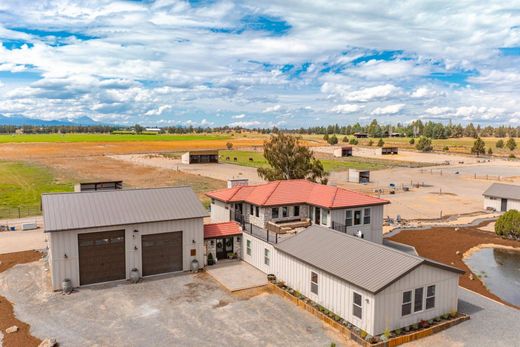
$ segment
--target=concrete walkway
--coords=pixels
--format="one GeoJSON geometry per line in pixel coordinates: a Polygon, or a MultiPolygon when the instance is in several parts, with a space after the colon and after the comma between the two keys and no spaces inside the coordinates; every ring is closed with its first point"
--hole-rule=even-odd
{"type": "Polygon", "coordinates": [[[207,272],[218,282],[232,292],[264,286],[268,283],[266,274],[247,263],[242,261],[231,261],[222,263],[212,266],[207,267],[207,272]]]}

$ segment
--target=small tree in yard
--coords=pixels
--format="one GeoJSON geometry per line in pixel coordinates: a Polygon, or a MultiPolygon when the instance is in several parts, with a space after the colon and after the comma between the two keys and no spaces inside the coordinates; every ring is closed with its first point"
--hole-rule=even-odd
{"type": "Polygon", "coordinates": [[[418,141],[416,145],[416,149],[423,152],[431,152],[433,149],[432,143],[430,138],[423,136],[421,136],[418,141]]]}
{"type": "Polygon", "coordinates": [[[506,141],[506,146],[510,151],[514,151],[515,150],[517,146],[516,142],[513,138],[509,138],[507,142],[506,141]]]}
{"type": "Polygon", "coordinates": [[[516,210],[509,210],[499,217],[495,225],[495,231],[497,235],[505,237],[515,238],[515,239],[520,237],[520,212],[516,210]]]}
{"type": "Polygon", "coordinates": [[[493,155],[493,152],[491,146],[490,149],[489,147],[487,153],[489,156],[493,155]]]}
{"type": "Polygon", "coordinates": [[[369,146],[373,146],[373,142],[374,144],[373,140],[369,140],[368,145],[369,146]]]}
{"type": "Polygon", "coordinates": [[[504,141],[501,139],[499,139],[496,143],[496,148],[503,148],[504,146],[504,141]]]}
{"type": "Polygon", "coordinates": [[[230,150],[233,148],[233,144],[231,142],[227,142],[226,145],[227,149],[230,150]]]}
{"type": "Polygon", "coordinates": [[[378,147],[383,147],[385,142],[384,142],[382,138],[380,138],[377,144],[378,147]]]}
{"type": "Polygon", "coordinates": [[[471,152],[472,154],[476,154],[478,156],[486,153],[484,141],[479,137],[478,136],[474,143],[472,149],[471,147],[471,152]]]}
{"type": "Polygon", "coordinates": [[[444,146],[443,149],[443,151],[448,152],[449,151],[449,147],[448,146],[444,146]]]}
{"type": "Polygon", "coordinates": [[[323,140],[328,142],[329,140],[329,135],[327,133],[323,136],[323,140]]]}
{"type": "Polygon", "coordinates": [[[349,142],[349,140],[347,136],[344,136],[342,140],[342,142],[347,143],[349,142]]]}
{"type": "Polygon", "coordinates": [[[330,145],[334,145],[338,143],[338,137],[337,139],[336,135],[331,135],[333,136],[329,137],[328,142],[330,145]]]}
{"type": "Polygon", "coordinates": [[[349,143],[352,145],[357,145],[359,141],[355,138],[351,138],[349,143]]]}
{"type": "Polygon", "coordinates": [[[268,181],[295,179],[307,179],[311,181],[326,184],[328,180],[328,175],[325,171],[321,162],[313,156],[313,152],[307,147],[300,144],[301,137],[288,135],[280,132],[271,136],[269,140],[264,142],[264,156],[270,167],[266,167],[258,168],[257,171],[260,177],[268,181]]]}
{"type": "Polygon", "coordinates": [[[412,138],[409,140],[409,144],[412,145],[416,144],[415,143],[415,139],[413,138],[412,138]]]}

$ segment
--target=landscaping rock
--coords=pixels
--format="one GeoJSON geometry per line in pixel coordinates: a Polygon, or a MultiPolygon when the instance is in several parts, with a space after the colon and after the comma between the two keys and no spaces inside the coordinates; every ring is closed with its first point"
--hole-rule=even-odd
{"type": "Polygon", "coordinates": [[[45,339],[40,343],[38,347],[52,347],[57,346],[57,344],[56,339],[52,338],[48,338],[46,339],[45,339]]]}
{"type": "Polygon", "coordinates": [[[456,253],[456,255],[460,255],[461,253],[461,252],[457,250],[456,253]]]}
{"type": "Polygon", "coordinates": [[[16,326],[12,326],[6,329],[6,333],[8,333],[8,334],[17,332],[20,329],[16,326]]]}
{"type": "Polygon", "coordinates": [[[473,281],[474,279],[474,277],[472,273],[469,274],[469,279],[473,281]]]}

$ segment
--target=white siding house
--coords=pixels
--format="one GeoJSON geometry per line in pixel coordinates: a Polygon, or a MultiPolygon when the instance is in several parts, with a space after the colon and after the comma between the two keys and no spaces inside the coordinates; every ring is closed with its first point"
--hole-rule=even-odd
{"type": "Polygon", "coordinates": [[[243,234],[243,259],[267,274],[274,274],[279,281],[283,281],[290,287],[372,335],[382,334],[386,329],[393,330],[417,323],[421,320],[429,320],[457,309],[458,295],[458,280],[461,270],[351,236],[323,227],[311,226],[299,234],[274,245],[246,233],[243,234]],[[410,302],[402,300],[407,299],[410,294],[410,302]],[[270,258],[266,262],[266,254],[270,258]]]}
{"type": "Polygon", "coordinates": [[[497,183],[493,183],[483,194],[484,198],[484,209],[491,209],[503,212],[511,210],[520,210],[520,186],[497,183]]]}

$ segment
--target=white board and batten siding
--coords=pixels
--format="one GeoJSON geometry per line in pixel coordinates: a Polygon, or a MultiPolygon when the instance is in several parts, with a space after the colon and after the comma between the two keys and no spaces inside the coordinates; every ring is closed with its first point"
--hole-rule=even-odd
{"type": "Polygon", "coordinates": [[[414,324],[422,320],[429,320],[457,309],[458,301],[458,288],[459,274],[428,265],[423,264],[408,274],[376,294],[375,317],[375,328],[376,334],[384,332],[387,329],[392,330],[414,324]],[[412,313],[402,317],[402,308],[403,292],[413,290],[420,287],[424,287],[423,300],[423,310],[419,312],[413,313],[413,300],[412,303],[412,313]],[[426,286],[435,285],[435,306],[431,309],[425,311],[426,286]]]}
{"type": "Polygon", "coordinates": [[[375,205],[377,206],[372,206],[348,209],[331,209],[330,220],[340,224],[345,225],[346,220],[346,211],[351,210],[353,215],[355,210],[362,210],[362,216],[361,220],[363,224],[363,220],[364,208],[370,208],[370,224],[353,225],[347,228],[347,234],[356,236],[356,232],[360,231],[364,234],[364,239],[377,243],[382,244],[383,240],[383,232],[382,228],[383,222],[383,213],[384,209],[383,205],[375,205]]]}
{"type": "MultiPolygon", "coordinates": [[[[491,208],[492,208],[497,211],[501,211],[501,198],[495,197],[485,196],[484,199],[484,209],[491,208]]],[[[507,201],[506,209],[507,211],[512,210],[516,210],[520,211],[520,200],[510,199],[506,199],[507,201]]]]}
{"type": "Polygon", "coordinates": [[[229,222],[230,220],[230,208],[228,204],[224,202],[214,199],[213,199],[210,206],[210,215],[211,221],[212,223],[225,222],[229,222]]]}
{"type": "Polygon", "coordinates": [[[242,238],[242,259],[257,268],[261,271],[267,274],[274,274],[274,265],[279,261],[274,258],[276,251],[272,245],[253,236],[243,231],[242,238]],[[269,250],[269,265],[265,265],[265,249],[269,250]],[[251,244],[251,253],[249,256],[247,248],[248,240],[251,244]]]}
{"type": "Polygon", "coordinates": [[[110,231],[115,230],[125,230],[125,243],[126,255],[125,259],[126,267],[126,277],[128,280],[130,272],[133,268],[137,268],[142,275],[142,261],[141,236],[146,235],[182,231],[183,235],[183,270],[186,271],[190,270],[192,260],[196,258],[201,266],[204,262],[203,218],[189,219],[168,221],[95,228],[52,232],[48,233],[49,251],[49,261],[52,266],[52,284],[54,290],[60,290],[63,279],[71,279],[73,287],[78,287],[80,283],[79,274],[79,265],[78,234],[85,233],[110,231]],[[191,256],[191,249],[196,249],[196,256],[191,256]],[[138,229],[138,233],[133,231],[138,229]]]}

